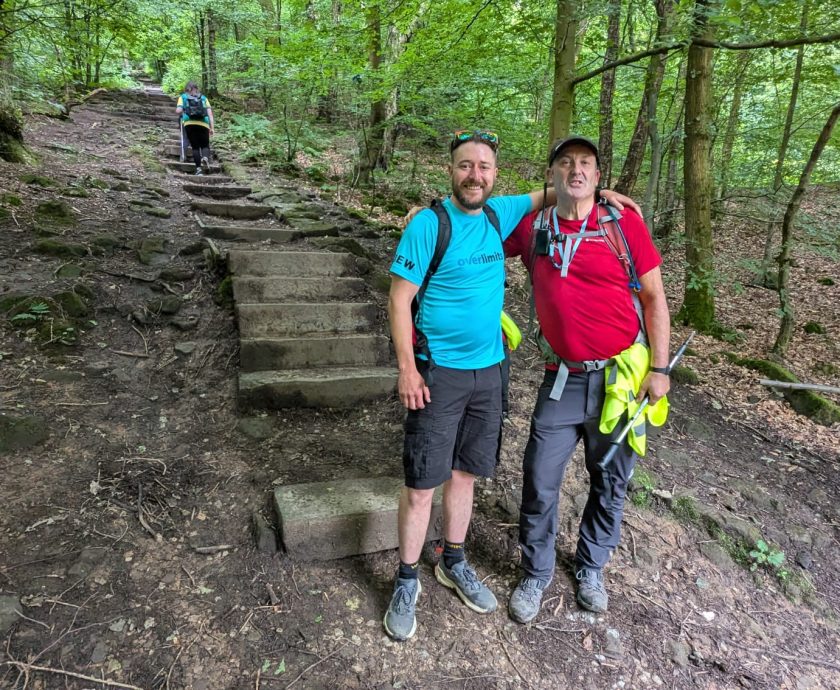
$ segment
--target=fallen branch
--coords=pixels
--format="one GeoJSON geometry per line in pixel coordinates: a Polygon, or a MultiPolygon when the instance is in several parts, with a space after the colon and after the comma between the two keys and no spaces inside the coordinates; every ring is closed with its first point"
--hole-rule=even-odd
{"type": "Polygon", "coordinates": [[[194,547],[195,551],[200,554],[214,554],[223,551],[228,551],[233,549],[235,547],[233,545],[221,544],[223,545],[205,546],[194,547]]]}
{"type": "Polygon", "coordinates": [[[828,386],[829,385],[797,382],[786,382],[773,380],[760,379],[759,384],[769,387],[782,389],[803,390],[813,390],[832,393],[836,393],[840,394],[840,387],[828,386]]]}
{"type": "Polygon", "coordinates": [[[747,648],[741,648],[745,651],[773,656],[784,660],[828,667],[829,668],[840,670],[840,665],[831,661],[820,659],[784,654],[765,649],[747,648]]]}
{"type": "Polygon", "coordinates": [[[143,358],[148,358],[149,356],[148,354],[132,352],[124,351],[113,349],[110,350],[116,354],[130,357],[143,358]]]}
{"type": "Polygon", "coordinates": [[[18,661],[7,661],[3,664],[10,666],[14,666],[28,678],[29,673],[34,672],[41,672],[62,675],[112,687],[125,688],[131,690],[143,690],[143,688],[133,685],[98,678],[64,670],[34,665],[18,661]]]}

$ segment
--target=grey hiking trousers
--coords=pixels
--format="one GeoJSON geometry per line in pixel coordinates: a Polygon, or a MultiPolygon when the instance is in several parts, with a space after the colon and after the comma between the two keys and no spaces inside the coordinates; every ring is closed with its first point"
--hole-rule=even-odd
{"type": "MultiPolygon", "coordinates": [[[[520,541],[523,570],[530,576],[550,581],[554,574],[559,491],[568,462],[580,438],[584,439],[585,461],[590,477],[590,489],[580,526],[574,567],[602,568],[620,541],[620,528],[627,488],[637,457],[625,442],[615,457],[610,469],[610,491],[606,491],[601,473],[596,466],[609,447],[610,436],[601,434],[598,429],[605,392],[604,370],[570,374],[560,401],[551,400],[549,396],[557,373],[547,370],[539,391],[524,457],[522,502],[520,514],[520,541]]],[[[623,423],[616,426],[614,433],[620,433],[623,423]]]]}

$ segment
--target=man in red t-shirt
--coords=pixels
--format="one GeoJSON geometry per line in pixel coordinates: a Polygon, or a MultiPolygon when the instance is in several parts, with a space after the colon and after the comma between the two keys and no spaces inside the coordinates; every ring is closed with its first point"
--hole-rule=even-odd
{"type": "Polygon", "coordinates": [[[509,611],[513,619],[526,624],[538,614],[543,592],[554,574],[558,495],[566,466],[580,438],[584,438],[586,468],[590,474],[590,493],[581,521],[574,567],[578,583],[577,600],[582,607],[599,613],[606,610],[608,602],[602,570],[618,544],[626,489],[637,457],[625,440],[609,469],[609,487],[596,465],[610,446],[610,436],[598,431],[605,394],[604,365],[646,334],[651,352],[651,369],[644,378],[637,400],[647,394],[654,405],[670,388],[668,372],[670,320],[659,267],[661,259],[640,216],[627,209],[620,220],[641,285],[637,310],[624,266],[599,229],[596,190],[600,178],[598,146],[586,138],[574,136],[555,142],[549,154],[547,178],[557,193],[557,207],[527,215],[504,244],[507,257],[520,256],[531,274],[535,306],[542,333],[541,342],[548,363],[535,408],[525,454],[520,534],[524,575],[511,597],[509,611]]]}

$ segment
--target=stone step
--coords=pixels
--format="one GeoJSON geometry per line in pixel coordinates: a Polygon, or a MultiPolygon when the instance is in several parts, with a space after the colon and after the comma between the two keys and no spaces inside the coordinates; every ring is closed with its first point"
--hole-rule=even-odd
{"type": "MultiPolygon", "coordinates": [[[[175,144],[166,144],[163,148],[163,155],[175,158],[180,158],[181,152],[180,142],[175,144]]],[[[188,144],[186,151],[186,156],[188,161],[192,161],[192,149],[188,144]]],[[[215,156],[215,152],[211,149],[211,157],[215,156]]]]}
{"type": "Polygon", "coordinates": [[[241,409],[278,409],[296,407],[354,408],[365,402],[382,398],[393,394],[397,380],[397,370],[393,367],[325,367],[313,369],[240,373],[238,400],[241,409]]]}
{"type": "Polygon", "coordinates": [[[233,178],[229,176],[219,174],[205,175],[197,178],[194,174],[194,166],[191,166],[190,171],[182,174],[184,176],[180,178],[186,183],[198,183],[202,185],[221,185],[230,184],[234,182],[233,178]]]}
{"type": "MultiPolygon", "coordinates": [[[[289,555],[300,560],[327,560],[398,548],[397,513],[400,493],[404,483],[402,479],[387,477],[380,478],[348,479],[277,487],[274,491],[274,504],[284,546],[289,555]]],[[[425,541],[440,539],[442,532],[442,493],[439,488],[433,495],[431,517],[425,541]]]]}
{"type": "Polygon", "coordinates": [[[230,241],[259,242],[267,240],[277,243],[284,243],[292,241],[300,237],[300,232],[291,229],[278,227],[262,227],[243,225],[221,225],[209,224],[199,221],[203,236],[211,238],[230,241]]]}
{"type": "MultiPolygon", "coordinates": [[[[195,166],[193,162],[166,161],[167,167],[173,170],[185,173],[191,173],[195,171],[195,166]]],[[[211,164],[210,169],[211,173],[218,173],[222,172],[221,166],[217,164],[211,164]]]]}
{"type": "Polygon", "coordinates": [[[233,199],[246,196],[252,192],[252,188],[245,186],[224,186],[212,184],[207,185],[200,183],[189,182],[183,185],[183,190],[191,194],[219,199],[233,199]]]}
{"type": "Polygon", "coordinates": [[[192,210],[197,211],[213,216],[237,219],[257,219],[273,213],[273,208],[270,206],[254,204],[239,204],[227,202],[220,202],[197,200],[192,200],[191,205],[192,210]]]}
{"type": "Polygon", "coordinates": [[[356,264],[355,257],[349,253],[315,252],[255,251],[251,250],[231,250],[228,254],[228,271],[234,275],[242,276],[265,277],[269,276],[306,277],[320,276],[325,277],[356,276],[356,264]]]}
{"type": "Polygon", "coordinates": [[[310,369],[316,367],[355,367],[386,366],[392,361],[388,338],[382,335],[346,334],[338,336],[326,336],[315,338],[245,338],[240,341],[239,364],[242,371],[267,371],[283,369],[310,369]]]}
{"type": "Polygon", "coordinates": [[[264,338],[244,339],[240,340],[240,369],[244,372],[292,369],[304,369],[316,367],[384,366],[390,364],[391,356],[388,339],[384,336],[359,334],[328,337],[306,338],[264,338]]]}
{"type": "Polygon", "coordinates": [[[365,283],[363,279],[351,277],[333,278],[325,281],[322,277],[236,277],[232,279],[234,299],[238,303],[245,304],[293,301],[312,301],[345,300],[354,298],[364,291],[365,283]]]}
{"type": "Polygon", "coordinates": [[[371,303],[269,303],[253,304],[237,303],[236,310],[241,338],[280,337],[321,334],[333,334],[345,332],[367,332],[375,327],[377,316],[377,307],[371,303]]]}

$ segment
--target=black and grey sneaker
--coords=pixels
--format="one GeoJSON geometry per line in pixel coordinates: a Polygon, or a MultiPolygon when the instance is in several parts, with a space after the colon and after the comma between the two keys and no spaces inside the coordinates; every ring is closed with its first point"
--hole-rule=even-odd
{"type": "Polygon", "coordinates": [[[196,167],[194,175],[199,176],[203,175],[203,172],[201,167],[196,167]]]}
{"type": "Polygon", "coordinates": [[[517,622],[525,624],[533,620],[539,612],[543,593],[550,581],[527,576],[522,578],[512,594],[509,603],[509,611],[511,618],[517,622]]]}
{"type": "Polygon", "coordinates": [[[397,578],[395,584],[393,595],[383,622],[386,633],[393,639],[400,641],[407,640],[415,634],[416,626],[415,608],[417,599],[422,589],[419,579],[397,578]]]}
{"type": "Polygon", "coordinates": [[[205,174],[209,174],[210,172],[210,163],[207,157],[206,156],[201,158],[201,168],[204,172],[205,174]]]}
{"type": "Polygon", "coordinates": [[[581,567],[576,573],[576,577],[579,582],[577,594],[577,600],[581,607],[596,613],[602,613],[606,611],[608,607],[608,597],[604,582],[603,572],[599,569],[581,567]]]}
{"type": "Polygon", "coordinates": [[[463,602],[471,609],[479,613],[489,613],[497,609],[497,600],[491,591],[479,580],[475,571],[465,560],[455,563],[451,569],[446,568],[444,561],[440,560],[435,568],[436,579],[446,587],[454,589],[463,602]]]}

